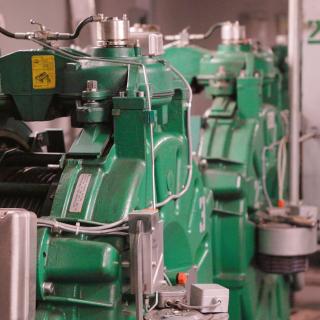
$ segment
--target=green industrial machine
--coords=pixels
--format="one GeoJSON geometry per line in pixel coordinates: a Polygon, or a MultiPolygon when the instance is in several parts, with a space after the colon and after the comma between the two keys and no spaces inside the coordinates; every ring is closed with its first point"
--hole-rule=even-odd
{"type": "MultiPolygon", "coordinates": [[[[269,243],[267,230],[261,246],[257,246],[257,224],[263,229],[270,216],[265,213],[277,203],[280,185],[284,199],[286,192],[286,177],[282,162],[279,185],[277,167],[279,148],[286,131],[279,114],[283,106],[280,84],[281,75],[273,63],[271,54],[253,52],[251,46],[245,43],[223,43],[215,56],[197,49],[195,54],[202,58],[190,63],[192,77],[176,64],[174,57],[181,61],[189,55],[189,48],[181,48],[182,52],[163,55],[161,33],[130,30],[128,18],[108,18],[100,15],[84,19],[73,34],[50,32],[42,25],[40,31],[14,34],[0,27],[1,34],[18,39],[28,39],[40,45],[41,49],[15,52],[0,58],[0,114],[5,121],[43,121],[70,115],[72,126],[83,129],[68,152],[63,152],[59,134],[41,134],[48,153],[12,143],[2,150],[0,165],[0,255],[3,262],[0,271],[0,308],[3,320],[114,320],[169,319],[212,320],[289,319],[289,298],[291,274],[304,271],[307,253],[305,248],[284,258],[262,246],[269,243]],[[199,89],[204,86],[214,102],[203,118],[197,155],[193,156],[191,138],[191,119],[192,91],[188,81],[199,89]],[[97,23],[97,46],[86,53],[53,45],[51,41],[76,39],[85,24],[97,23]]],[[[309,234],[313,228],[294,228],[309,234]]]]}
{"type": "MultiPolygon", "coordinates": [[[[297,280],[297,275],[305,269],[306,261],[303,252],[292,253],[290,259],[284,254],[285,250],[278,250],[279,243],[292,240],[270,233],[265,239],[262,235],[266,229],[275,227],[274,223],[262,225],[261,221],[282,221],[293,218],[283,213],[289,210],[286,206],[288,187],[288,175],[286,165],[288,122],[288,70],[286,64],[286,51],[284,47],[275,47],[274,52],[246,38],[244,27],[237,23],[227,22],[213,25],[206,34],[189,34],[186,28],[179,35],[165,37],[173,42],[166,44],[165,58],[182,73],[189,82],[196,94],[204,89],[207,97],[212,100],[212,105],[199,120],[194,116],[195,129],[198,122],[199,134],[194,133],[194,149],[197,154],[206,187],[213,191],[214,203],[212,218],[212,240],[214,281],[230,288],[230,319],[288,319],[290,307],[290,292],[297,280]],[[190,40],[199,40],[207,38],[217,29],[221,29],[221,43],[215,52],[189,44],[190,40]],[[264,243],[271,243],[273,235],[276,240],[271,251],[264,249],[264,243]]],[[[314,249],[314,233],[311,248],[310,253],[314,249]]]]}

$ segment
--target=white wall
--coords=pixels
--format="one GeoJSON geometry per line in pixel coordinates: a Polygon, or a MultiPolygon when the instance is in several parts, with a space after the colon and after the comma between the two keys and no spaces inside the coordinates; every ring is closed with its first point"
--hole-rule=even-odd
{"type": "MultiPolygon", "coordinates": [[[[308,38],[313,29],[308,28],[308,20],[320,20],[320,4],[319,0],[304,0],[303,5],[304,25],[302,69],[302,108],[305,128],[305,132],[314,127],[320,128],[320,63],[319,59],[320,55],[320,44],[308,44],[308,38]]],[[[303,144],[303,197],[306,203],[320,206],[320,198],[319,194],[320,190],[320,139],[313,139],[303,144]]],[[[316,38],[320,40],[320,35],[316,38]]]]}
{"type": "MultiPolygon", "coordinates": [[[[65,0],[56,0],[52,1],[48,0],[29,0],[25,1],[21,0],[0,0],[0,14],[3,16],[6,28],[13,31],[19,32],[34,30],[35,26],[30,25],[30,19],[34,19],[46,25],[50,30],[65,31],[69,31],[69,21],[68,2],[65,0]]],[[[28,41],[18,40],[11,39],[0,35],[0,48],[3,54],[16,50],[37,47],[28,41]]]]}
{"type": "MultiPolygon", "coordinates": [[[[154,1],[154,20],[161,25],[162,30],[165,34],[179,31],[186,26],[190,26],[190,30],[196,33],[206,31],[211,24],[218,22],[230,20],[241,20],[245,23],[250,21],[249,30],[249,36],[261,38],[267,44],[273,44],[275,36],[277,32],[277,20],[280,15],[286,15],[287,11],[287,0],[270,0],[266,1],[258,0],[174,0],[163,0],[159,1],[154,1]],[[258,26],[257,21],[261,22],[262,27],[258,26]],[[252,26],[252,20],[256,21],[252,26]]],[[[210,39],[205,42],[205,46],[212,47],[212,41],[214,40],[210,39]]]]}
{"type": "MultiPolygon", "coordinates": [[[[274,39],[279,30],[284,28],[280,26],[279,19],[287,14],[287,0],[270,0],[266,1],[258,0],[159,0],[96,0],[98,11],[110,16],[115,15],[121,16],[124,13],[128,13],[130,19],[135,23],[143,15],[143,11],[148,9],[152,11],[148,16],[150,23],[155,23],[161,26],[161,29],[164,34],[176,33],[186,26],[190,26],[192,31],[197,32],[205,31],[212,23],[229,20],[240,20],[248,24],[249,30],[249,35],[260,38],[263,42],[269,45],[274,43],[274,39]]],[[[210,47],[213,47],[216,42],[212,39],[200,44],[210,47]]]]}

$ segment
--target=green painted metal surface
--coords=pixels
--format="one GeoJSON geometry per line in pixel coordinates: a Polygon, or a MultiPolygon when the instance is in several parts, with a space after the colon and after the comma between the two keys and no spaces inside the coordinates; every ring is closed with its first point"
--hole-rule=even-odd
{"type": "MultiPolygon", "coordinates": [[[[285,70],[279,68],[279,64],[283,65],[281,58],[259,48],[254,49],[248,44],[224,44],[219,46],[216,52],[207,52],[197,56],[200,49],[192,46],[183,48],[168,48],[164,56],[189,79],[190,83],[195,82],[203,86],[208,98],[212,99],[212,105],[205,113],[202,119],[202,131],[200,144],[198,151],[205,186],[214,192],[214,206],[212,214],[212,245],[214,281],[228,287],[231,291],[229,312],[231,320],[270,319],[289,319],[290,313],[289,297],[290,293],[290,281],[282,276],[265,274],[258,270],[255,264],[256,241],[255,214],[260,210],[264,210],[267,204],[263,189],[263,161],[262,156],[263,148],[278,141],[286,134],[280,111],[287,109],[287,80],[285,70]],[[196,73],[190,75],[190,64],[196,73]],[[194,55],[190,56],[190,51],[195,51],[194,55]]],[[[273,204],[277,205],[277,146],[266,153],[266,186],[273,204]]]]}
{"type": "MultiPolygon", "coordinates": [[[[3,83],[1,94],[1,110],[23,120],[42,120],[70,113],[73,125],[83,127],[82,132],[62,161],[63,172],[55,194],[50,216],[69,223],[79,221],[92,224],[116,221],[132,211],[150,207],[152,203],[152,174],[150,164],[150,123],[154,124],[156,195],[158,203],[170,194],[179,192],[186,182],[188,169],[188,151],[186,129],[186,91],[183,83],[163,61],[128,54],[129,58],[145,65],[152,98],[152,112],[146,109],[146,88],[141,69],[134,65],[130,67],[91,61],[82,63],[59,56],[48,50],[18,52],[0,59],[0,72],[3,83]],[[32,87],[31,61],[33,55],[53,55],[56,63],[56,88],[36,90],[32,87]],[[87,80],[98,80],[98,89],[95,93],[86,92],[87,80]],[[80,197],[77,186],[84,181],[85,189],[83,197],[75,206],[75,198],[80,197]]],[[[54,234],[47,229],[39,228],[38,235],[37,295],[37,320],[70,320],[135,319],[134,299],[129,290],[130,281],[128,269],[121,264],[128,259],[128,240],[119,236],[107,237],[73,236],[69,234],[54,234]],[[49,294],[44,291],[43,283],[53,283],[55,290],[49,294]]],[[[211,239],[211,215],[213,204],[212,191],[204,186],[201,174],[194,163],[194,172],[189,190],[183,197],[162,207],[160,212],[165,224],[165,264],[168,275],[174,283],[178,271],[188,271],[194,264],[199,266],[199,282],[212,282],[213,276],[211,239]]],[[[93,53],[111,58],[115,57],[117,50],[98,50],[93,53]]],[[[125,50],[120,50],[122,57],[125,50]]]]}
{"type": "MultiPolygon", "coordinates": [[[[23,120],[45,120],[69,114],[74,126],[81,127],[83,131],[60,163],[63,170],[53,201],[51,212],[46,212],[53,218],[74,224],[78,221],[91,225],[116,221],[133,211],[150,207],[152,203],[152,183],[150,122],[154,125],[156,199],[161,203],[168,195],[179,193],[186,183],[188,168],[188,151],[186,125],[186,90],[183,83],[162,59],[140,56],[138,51],[122,49],[93,49],[91,55],[113,59],[122,57],[145,65],[152,99],[152,110],[147,110],[146,87],[141,67],[133,65],[129,67],[100,61],[74,61],[46,49],[17,52],[0,58],[1,91],[0,96],[0,114],[23,120]],[[54,56],[56,77],[54,88],[34,89],[32,72],[32,56],[54,56]],[[96,80],[99,86],[94,93],[87,90],[87,80],[96,80]]],[[[249,46],[235,47],[221,46],[217,54],[193,48],[184,55],[184,47],[173,54],[177,62],[185,62],[184,57],[190,58],[191,64],[181,63],[188,68],[186,74],[188,81],[204,86],[213,103],[202,123],[201,137],[198,126],[194,127],[196,140],[200,136],[198,155],[201,161],[193,161],[193,174],[189,190],[179,199],[170,202],[159,210],[164,223],[164,258],[168,276],[174,283],[177,272],[188,271],[193,265],[198,265],[198,281],[204,283],[219,282],[231,289],[230,320],[273,319],[284,320],[289,318],[289,284],[283,277],[263,274],[254,266],[255,242],[254,213],[266,205],[261,189],[261,150],[284,135],[279,112],[282,107],[280,81],[281,75],[275,67],[271,56],[265,53],[254,54],[249,46]]],[[[38,233],[37,284],[37,320],[135,320],[134,299],[129,290],[130,278],[126,263],[129,253],[128,240],[120,236],[99,237],[55,233],[40,227],[38,233]],[[49,293],[44,290],[44,282],[54,284],[54,292],[49,293]]],[[[275,172],[276,150],[267,154],[268,186],[272,199],[276,202],[275,172]]]]}

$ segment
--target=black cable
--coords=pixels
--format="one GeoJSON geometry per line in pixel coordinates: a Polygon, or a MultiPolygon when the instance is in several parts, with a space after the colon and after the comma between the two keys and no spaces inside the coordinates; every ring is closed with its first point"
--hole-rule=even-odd
{"type": "MultiPolygon", "coordinates": [[[[58,33],[52,37],[47,38],[53,40],[60,40],[58,39],[65,40],[73,40],[79,37],[81,31],[85,25],[94,21],[95,20],[94,16],[90,16],[81,21],[77,26],[73,34],[61,34],[61,37],[59,37],[59,33],[58,33]]],[[[11,38],[20,39],[27,38],[28,33],[24,34],[22,32],[18,38],[16,34],[11,32],[1,27],[0,28],[0,33],[6,36],[11,38]]]]}
{"type": "Polygon", "coordinates": [[[0,28],[0,33],[6,36],[11,38],[15,38],[15,34],[1,27],[0,28]]]}
{"type": "Polygon", "coordinates": [[[76,28],[73,34],[70,34],[70,35],[69,39],[72,40],[77,38],[78,37],[79,37],[81,31],[85,25],[94,21],[94,16],[90,16],[86,18],[79,23],[76,28]]]}
{"type": "Polygon", "coordinates": [[[217,29],[221,28],[224,23],[215,23],[217,24],[213,24],[204,35],[203,38],[204,39],[206,39],[210,37],[217,29]]]}

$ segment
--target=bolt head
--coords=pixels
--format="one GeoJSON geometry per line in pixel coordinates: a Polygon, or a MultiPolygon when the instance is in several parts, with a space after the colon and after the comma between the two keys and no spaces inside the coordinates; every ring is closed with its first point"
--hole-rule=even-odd
{"type": "Polygon", "coordinates": [[[90,92],[96,92],[98,89],[98,81],[94,80],[88,80],[87,83],[87,91],[90,92]]]}
{"type": "Polygon", "coordinates": [[[53,294],[55,290],[54,285],[52,282],[44,282],[43,285],[43,290],[45,294],[53,294]]]}

